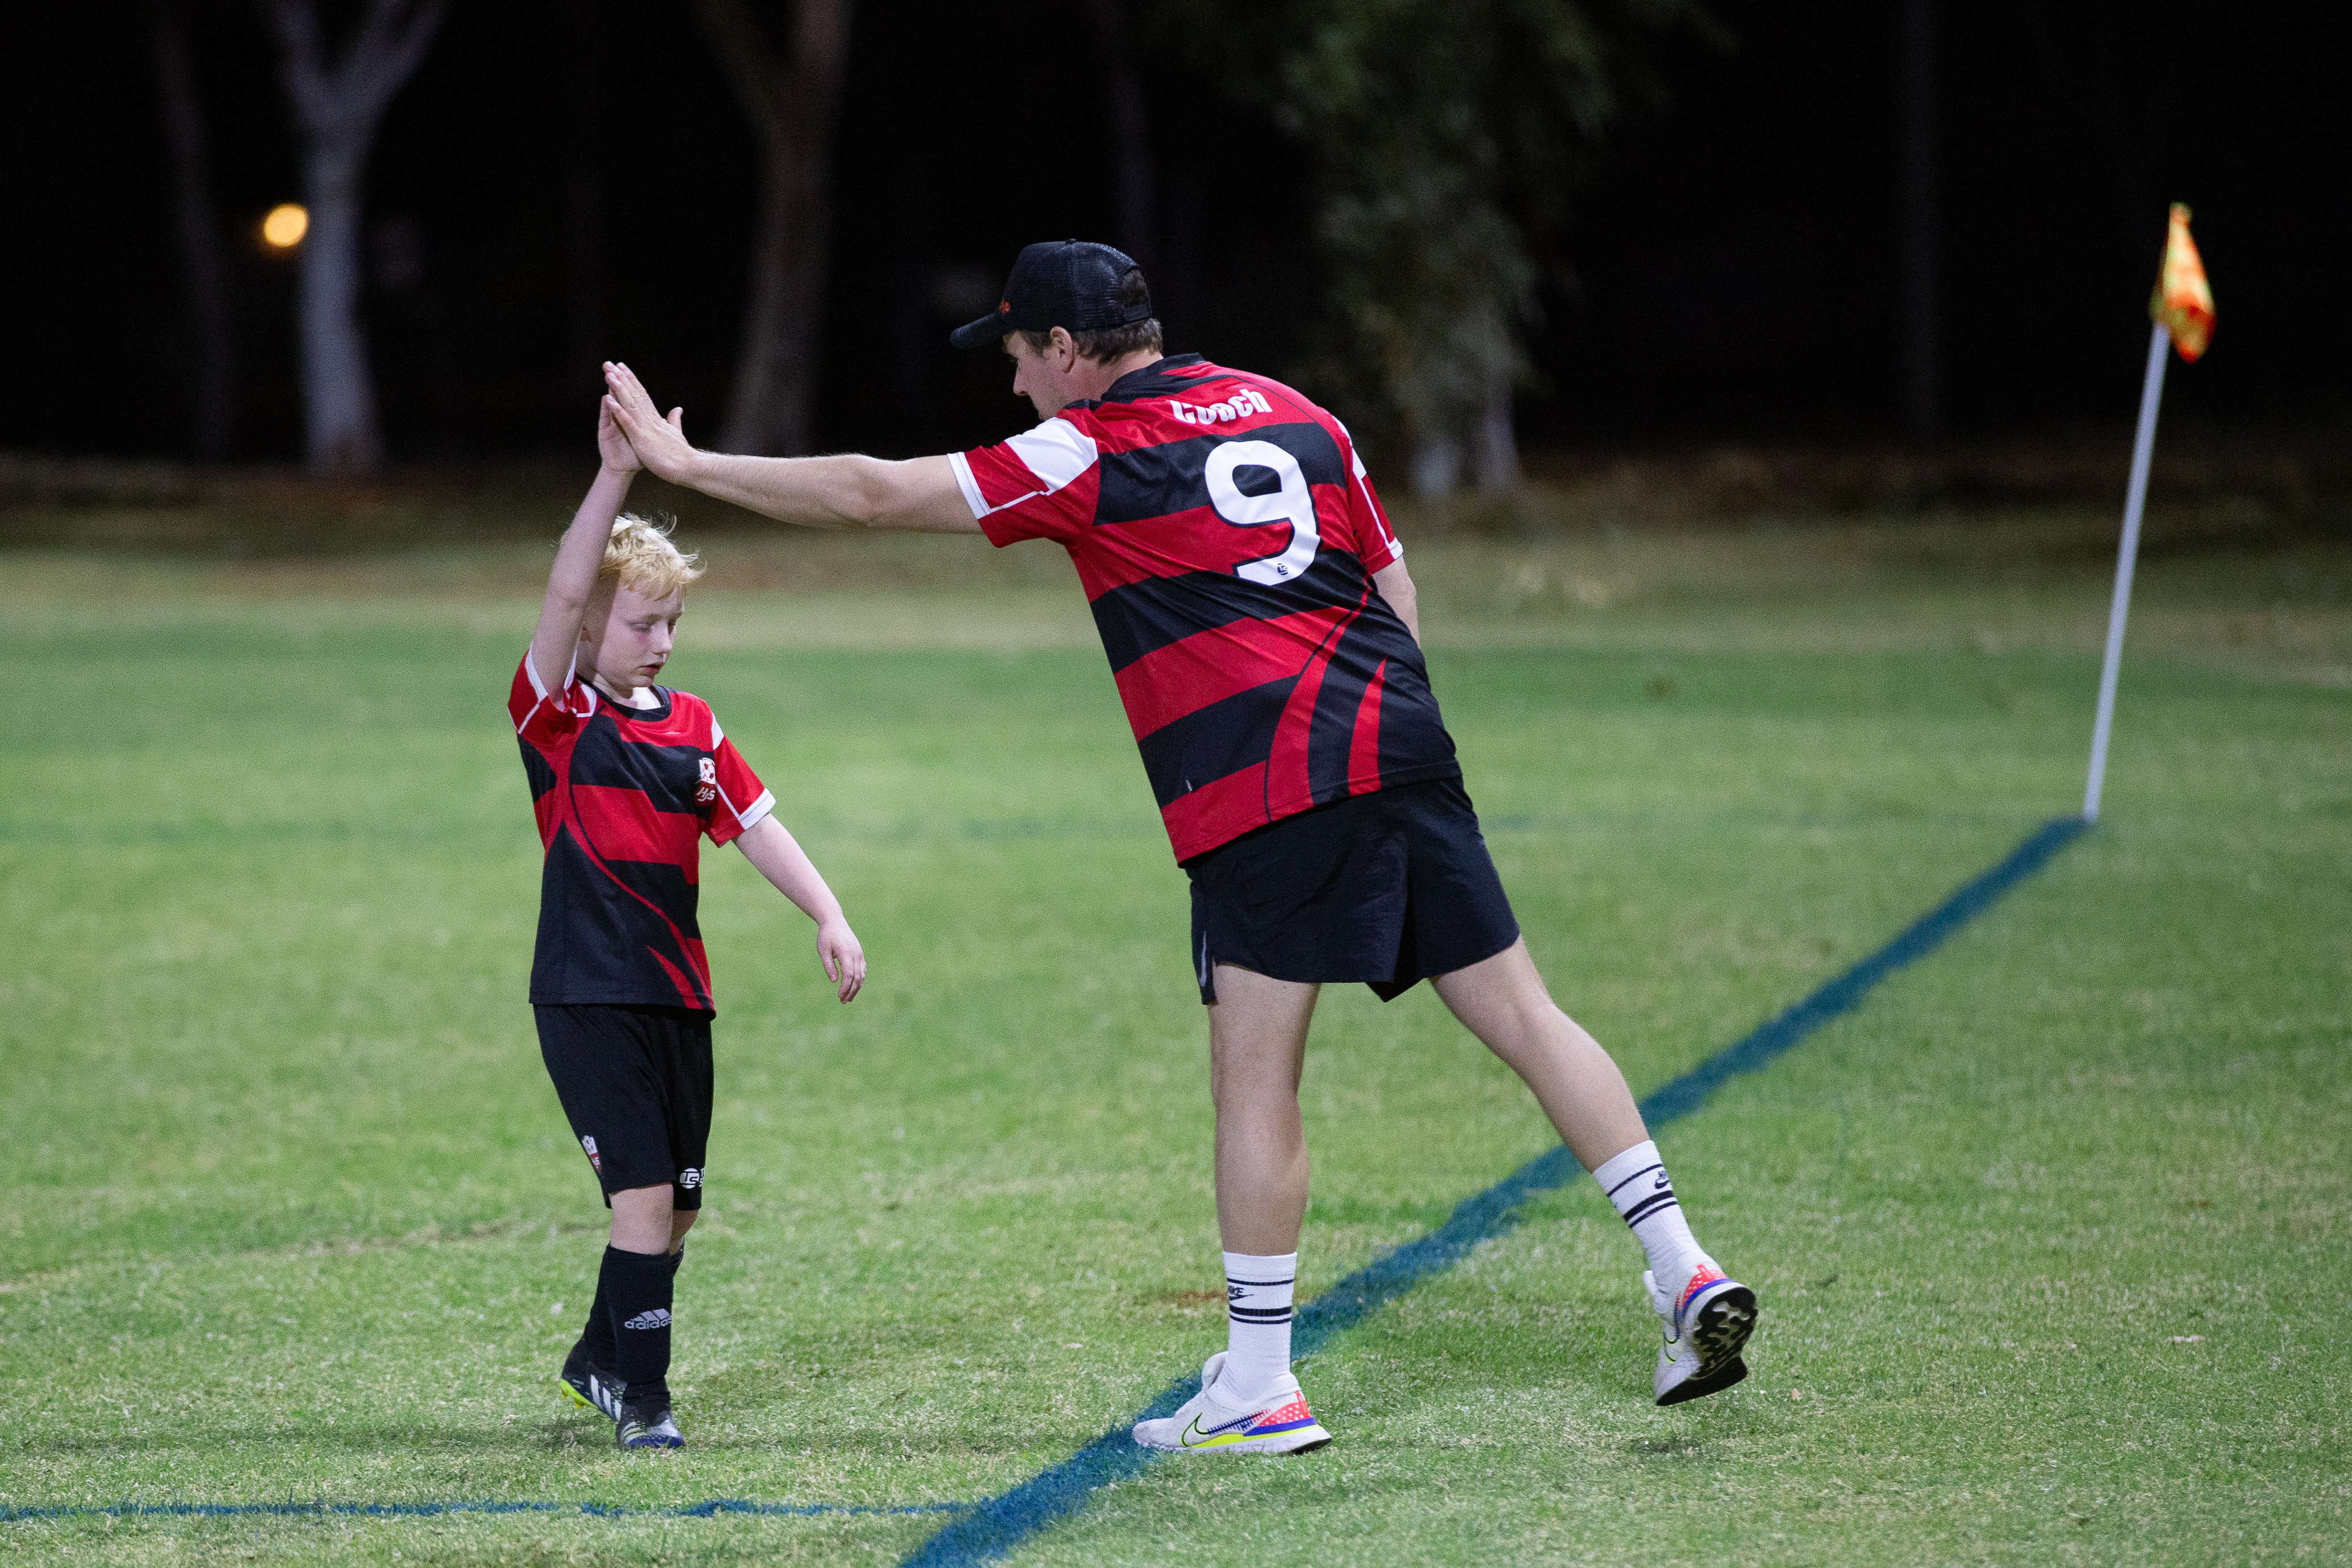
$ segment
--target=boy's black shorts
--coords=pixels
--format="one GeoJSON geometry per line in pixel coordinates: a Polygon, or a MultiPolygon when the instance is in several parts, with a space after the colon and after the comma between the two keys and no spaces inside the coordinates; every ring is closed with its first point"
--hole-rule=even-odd
{"type": "Polygon", "coordinates": [[[1422,979],[1468,967],[1507,949],[1520,934],[1460,781],[1442,779],[1352,797],[1274,822],[1184,863],[1192,883],[1192,960],[1204,1004],[1216,1002],[1213,967],[1223,962],[1286,981],[1367,983],[1383,1000],[1393,999],[1422,979]]]}
{"type": "Polygon", "coordinates": [[[576,1004],[535,1006],[541,1053],[571,1126],[595,1172],[608,1206],[614,1192],[670,1183],[676,1209],[698,1209],[711,1111],[713,1078],[710,1015],[683,1009],[576,1004]]]}

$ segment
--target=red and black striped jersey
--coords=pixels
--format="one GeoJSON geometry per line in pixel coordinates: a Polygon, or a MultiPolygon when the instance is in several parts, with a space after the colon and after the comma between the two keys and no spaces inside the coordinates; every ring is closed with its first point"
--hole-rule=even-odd
{"type": "Polygon", "coordinates": [[[722,733],[709,706],[690,694],[656,686],[656,706],[638,710],[614,705],[571,671],[560,691],[546,690],[526,653],[510,688],[509,703],[544,850],[541,913],[530,988],[532,1003],[673,1006],[714,1012],[709,972],[697,923],[699,838],[725,845],[771,812],[775,801],[722,733]]]}
{"type": "Polygon", "coordinates": [[[1348,796],[1460,773],[1417,643],[1370,578],[1402,554],[1346,429],[1332,416],[1282,383],[1180,355],[1121,377],[1099,401],[1079,402],[1011,441],[950,456],[964,498],[993,544],[1049,538],[1068,549],[1082,580],[1177,859],[1190,860],[1259,826],[1348,796]]]}

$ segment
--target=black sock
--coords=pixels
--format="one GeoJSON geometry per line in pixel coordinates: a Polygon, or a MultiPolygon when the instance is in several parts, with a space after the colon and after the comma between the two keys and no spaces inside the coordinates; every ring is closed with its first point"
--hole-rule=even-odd
{"type": "Polygon", "coordinates": [[[614,1367],[617,1354],[614,1333],[604,1285],[604,1271],[601,1266],[595,1293],[574,1354],[584,1357],[587,1363],[607,1376],[617,1376],[614,1367]]]}
{"type": "Polygon", "coordinates": [[[677,1266],[673,1255],[628,1252],[607,1246],[600,1276],[600,1293],[606,1301],[617,1352],[610,1371],[625,1386],[625,1400],[633,1405],[649,1399],[667,1404],[666,1376],[670,1354],[672,1282],[677,1266]]]}

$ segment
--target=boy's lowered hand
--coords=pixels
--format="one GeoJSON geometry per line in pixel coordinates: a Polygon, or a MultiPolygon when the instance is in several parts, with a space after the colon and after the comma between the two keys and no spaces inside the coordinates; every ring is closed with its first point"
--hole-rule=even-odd
{"type": "Polygon", "coordinates": [[[846,1004],[861,990],[866,975],[866,961],[860,943],[844,917],[837,916],[821,925],[817,936],[818,951],[827,977],[836,984],[839,1001],[846,1004]]]}
{"type": "Polygon", "coordinates": [[[836,986],[839,1001],[848,1003],[862,988],[867,968],[862,946],[847,922],[839,903],[790,831],[771,812],[734,840],[746,858],[786,897],[818,924],[817,948],[825,974],[836,986]]]}

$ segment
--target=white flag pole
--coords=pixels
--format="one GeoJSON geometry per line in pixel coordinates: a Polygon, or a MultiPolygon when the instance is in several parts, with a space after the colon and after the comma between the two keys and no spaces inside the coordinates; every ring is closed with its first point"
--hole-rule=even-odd
{"type": "Polygon", "coordinates": [[[2127,611],[2138,544],[2150,460],[2170,338],[2168,328],[2160,322],[2152,329],[2113,594],[2083,812],[2085,822],[2095,822],[2099,810],[2127,611]]]}

